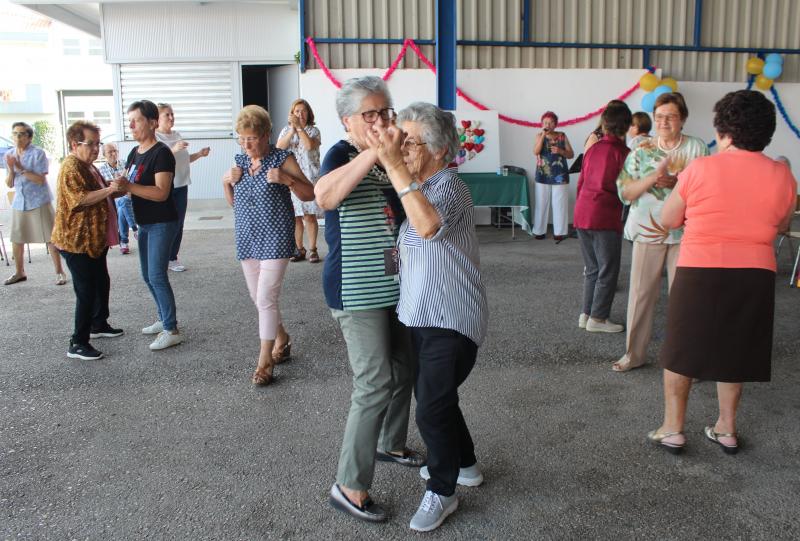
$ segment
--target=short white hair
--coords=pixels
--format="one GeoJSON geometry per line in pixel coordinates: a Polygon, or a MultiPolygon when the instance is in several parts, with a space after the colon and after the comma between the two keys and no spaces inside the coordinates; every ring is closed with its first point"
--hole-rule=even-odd
{"type": "Polygon", "coordinates": [[[455,158],[460,146],[455,117],[452,113],[445,111],[430,103],[424,102],[414,102],[399,112],[397,122],[401,128],[404,122],[415,122],[420,124],[422,128],[422,138],[429,151],[434,154],[445,149],[443,160],[448,164],[455,158]]]}

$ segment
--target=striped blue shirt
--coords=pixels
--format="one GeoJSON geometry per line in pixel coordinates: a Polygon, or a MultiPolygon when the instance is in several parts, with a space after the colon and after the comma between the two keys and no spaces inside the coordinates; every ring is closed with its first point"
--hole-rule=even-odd
{"type": "Polygon", "coordinates": [[[420,192],[439,213],[441,227],[433,238],[426,240],[421,238],[407,219],[402,225],[398,241],[400,256],[400,297],[397,309],[399,320],[409,327],[432,327],[454,330],[469,338],[479,346],[485,339],[488,321],[488,305],[479,269],[480,263],[477,236],[475,230],[472,198],[468,188],[458,176],[456,168],[444,168],[420,185],[420,192]]]}

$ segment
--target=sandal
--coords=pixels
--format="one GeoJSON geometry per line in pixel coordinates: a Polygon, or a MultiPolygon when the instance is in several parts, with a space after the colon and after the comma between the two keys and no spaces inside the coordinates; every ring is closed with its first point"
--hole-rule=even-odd
{"type": "Polygon", "coordinates": [[[704,429],[704,433],[707,439],[719,445],[726,454],[736,454],[739,450],[737,433],[716,433],[713,426],[706,426],[704,429]],[[733,438],[736,442],[732,445],[727,445],[720,441],[719,438],[733,438]]]}
{"type": "Polygon", "coordinates": [[[300,248],[295,251],[295,253],[290,259],[291,262],[297,262],[302,261],[306,259],[306,249],[304,248],[300,248]]]}
{"type": "Polygon", "coordinates": [[[663,447],[669,452],[676,455],[683,452],[685,444],[685,438],[683,432],[677,432],[659,433],[655,430],[647,433],[647,438],[652,442],[663,447]],[[679,443],[675,441],[667,441],[667,439],[676,437],[678,436],[683,437],[683,442],[679,443]]]}
{"type": "Polygon", "coordinates": [[[269,365],[262,368],[257,368],[253,374],[252,379],[252,383],[257,386],[265,386],[270,384],[274,380],[273,371],[273,365],[269,365]]]}
{"type": "Polygon", "coordinates": [[[625,362],[621,359],[612,364],[612,371],[617,372],[626,372],[645,365],[638,365],[632,366],[630,361],[625,362]]]}
{"type": "Polygon", "coordinates": [[[279,349],[274,349],[272,353],[272,357],[274,364],[279,364],[288,361],[291,357],[291,348],[292,344],[291,339],[287,334],[287,342],[279,349]]]}
{"type": "Polygon", "coordinates": [[[319,257],[317,249],[311,249],[309,253],[308,261],[311,263],[319,263],[320,261],[320,257],[319,257]]]}
{"type": "Polygon", "coordinates": [[[23,275],[14,274],[8,278],[4,281],[4,285],[11,285],[19,282],[26,281],[27,279],[26,275],[22,274],[23,275]]]}
{"type": "Polygon", "coordinates": [[[59,285],[64,285],[67,283],[67,279],[65,274],[63,273],[57,273],[56,276],[56,280],[55,284],[61,286],[59,285]]]}

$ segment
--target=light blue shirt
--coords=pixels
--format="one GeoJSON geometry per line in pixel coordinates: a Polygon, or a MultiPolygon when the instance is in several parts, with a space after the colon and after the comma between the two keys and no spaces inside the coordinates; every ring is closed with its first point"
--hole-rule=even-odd
{"type": "MultiPolygon", "coordinates": [[[[12,209],[20,211],[29,211],[40,207],[51,202],[52,198],[47,182],[40,184],[30,181],[16,168],[14,180],[15,195],[12,204],[12,209]]],[[[22,157],[18,159],[25,170],[40,175],[46,175],[50,169],[45,152],[40,148],[30,144],[24,151],[22,157]]],[[[13,148],[7,154],[17,157],[17,149],[13,148]]]]}
{"type": "Polygon", "coordinates": [[[488,305],[480,273],[478,242],[475,230],[472,199],[468,188],[458,176],[456,168],[444,168],[420,185],[419,191],[438,212],[441,225],[437,233],[430,240],[421,238],[407,219],[402,225],[398,241],[400,256],[400,297],[397,307],[398,319],[408,327],[433,327],[453,330],[467,337],[480,347],[486,335],[488,319],[488,305]]]}

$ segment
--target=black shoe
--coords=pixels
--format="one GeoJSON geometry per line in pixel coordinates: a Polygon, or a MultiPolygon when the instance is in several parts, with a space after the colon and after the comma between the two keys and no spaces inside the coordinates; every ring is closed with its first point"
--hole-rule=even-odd
{"type": "Polygon", "coordinates": [[[406,448],[401,456],[390,452],[376,451],[376,459],[380,461],[389,462],[395,462],[402,465],[412,467],[419,467],[424,466],[426,462],[424,458],[417,452],[406,448]]]}
{"type": "Polygon", "coordinates": [[[114,328],[107,324],[106,326],[100,329],[92,330],[89,337],[93,339],[98,338],[110,338],[117,337],[122,335],[124,331],[121,329],[114,328]]]}
{"type": "Polygon", "coordinates": [[[533,237],[537,240],[544,240],[546,237],[546,235],[544,234],[540,235],[536,235],[533,237]]]}
{"type": "Polygon", "coordinates": [[[88,344],[74,344],[70,343],[70,346],[66,355],[70,358],[75,358],[85,360],[97,360],[103,358],[103,354],[88,344]]]}
{"type": "Polygon", "coordinates": [[[386,520],[387,516],[386,512],[383,508],[376,504],[369,498],[360,506],[349,500],[341,490],[338,484],[334,484],[331,489],[330,493],[329,502],[334,508],[347,513],[358,519],[370,522],[381,522],[386,520]]]}

